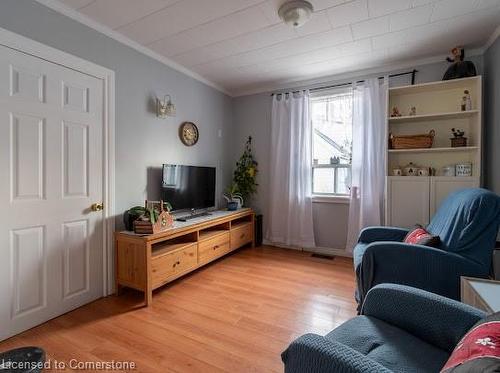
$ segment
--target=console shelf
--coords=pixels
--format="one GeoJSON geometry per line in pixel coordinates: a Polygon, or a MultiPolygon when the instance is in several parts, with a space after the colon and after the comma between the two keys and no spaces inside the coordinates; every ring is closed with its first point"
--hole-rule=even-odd
{"type": "Polygon", "coordinates": [[[145,304],[150,305],[152,301],[152,291],[243,246],[250,244],[254,247],[254,211],[245,208],[234,212],[224,211],[218,211],[209,216],[186,222],[175,222],[173,227],[165,231],[149,235],[139,235],[132,232],[115,232],[116,262],[116,290],[118,294],[123,287],[130,287],[144,292],[145,304]]]}
{"type": "Polygon", "coordinates": [[[226,234],[230,231],[228,230],[222,230],[216,229],[218,230],[210,230],[200,231],[199,234],[199,242],[212,239],[213,238],[226,234]]]}

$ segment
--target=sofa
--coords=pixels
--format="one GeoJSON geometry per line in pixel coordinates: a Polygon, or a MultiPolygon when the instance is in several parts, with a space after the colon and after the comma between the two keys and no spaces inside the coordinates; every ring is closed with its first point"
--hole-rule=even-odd
{"type": "Polygon", "coordinates": [[[281,355],[287,373],[350,373],[373,372],[383,373],[396,372],[439,372],[460,340],[471,327],[485,316],[484,312],[454,300],[419,289],[397,284],[382,284],[374,287],[368,293],[359,315],[341,325],[326,335],[306,334],[293,341],[281,355]]]}
{"type": "Polygon", "coordinates": [[[491,191],[479,188],[459,190],[449,195],[443,202],[430,223],[426,228],[428,232],[440,238],[440,245],[436,248],[420,245],[402,243],[409,229],[390,227],[370,227],[362,230],[353,252],[353,259],[357,282],[356,300],[360,306],[369,290],[377,284],[386,283],[396,283],[415,287],[458,300],[460,296],[460,276],[465,276],[485,278],[492,272],[492,257],[500,222],[500,197],[491,191]]]}

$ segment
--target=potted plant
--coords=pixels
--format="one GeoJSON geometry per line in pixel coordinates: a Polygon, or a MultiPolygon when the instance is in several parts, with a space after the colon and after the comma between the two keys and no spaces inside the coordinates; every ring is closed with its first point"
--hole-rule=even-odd
{"type": "Polygon", "coordinates": [[[243,197],[239,191],[238,185],[234,182],[225,190],[225,191],[223,195],[227,202],[227,207],[229,211],[234,211],[241,207],[243,204],[243,197]]]}
{"type": "Polygon", "coordinates": [[[258,185],[256,181],[258,170],[258,164],[253,156],[252,149],[252,137],[249,136],[245,145],[244,151],[240,158],[237,162],[233,177],[233,183],[237,185],[238,191],[243,199],[248,203],[251,196],[256,193],[258,185]]]}
{"type": "Polygon", "coordinates": [[[162,201],[158,203],[146,201],[144,206],[135,206],[125,212],[123,217],[124,219],[125,228],[130,231],[134,230],[134,222],[138,220],[144,222],[148,222],[154,225],[158,220],[164,209],[167,213],[171,211],[172,207],[170,203],[162,201]],[[160,205],[163,204],[163,207],[160,205]]]}

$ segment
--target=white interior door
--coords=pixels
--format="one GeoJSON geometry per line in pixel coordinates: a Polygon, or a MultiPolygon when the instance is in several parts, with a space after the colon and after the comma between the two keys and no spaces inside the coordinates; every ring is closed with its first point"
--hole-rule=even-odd
{"type": "Polygon", "coordinates": [[[387,204],[386,213],[387,225],[408,228],[413,228],[416,224],[420,224],[424,226],[429,223],[429,192],[430,188],[429,177],[419,177],[404,176],[400,177],[387,177],[387,204]]]}
{"type": "Polygon", "coordinates": [[[432,218],[443,201],[449,194],[455,191],[462,189],[470,188],[479,187],[479,179],[475,177],[445,177],[439,176],[437,177],[431,177],[430,194],[430,214],[431,218],[432,218]]]}
{"type": "Polygon", "coordinates": [[[102,201],[103,187],[103,86],[101,80],[0,45],[0,167],[3,179],[0,185],[0,250],[2,258],[0,262],[0,340],[16,334],[102,296],[103,292],[103,213],[90,211],[91,204],[102,201]]]}

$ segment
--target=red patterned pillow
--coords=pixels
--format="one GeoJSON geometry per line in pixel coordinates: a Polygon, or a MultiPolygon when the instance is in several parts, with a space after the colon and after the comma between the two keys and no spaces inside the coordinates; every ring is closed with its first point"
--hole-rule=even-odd
{"type": "Polygon", "coordinates": [[[426,229],[419,225],[417,225],[414,230],[410,231],[406,236],[404,240],[405,243],[423,245],[433,247],[438,247],[440,244],[440,240],[439,236],[435,236],[429,233],[426,229]]]}
{"type": "Polygon", "coordinates": [[[442,368],[441,373],[467,373],[476,372],[487,373],[500,372],[500,313],[495,313],[480,321],[464,336],[455,348],[444,367],[442,368]]]}

